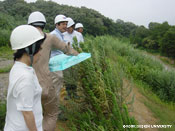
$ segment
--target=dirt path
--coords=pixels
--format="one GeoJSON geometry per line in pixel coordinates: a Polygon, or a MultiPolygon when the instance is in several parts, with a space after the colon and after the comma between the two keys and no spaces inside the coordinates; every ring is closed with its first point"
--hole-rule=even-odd
{"type": "MultiPolygon", "coordinates": [[[[129,96],[127,97],[126,101],[131,101],[134,94],[134,102],[130,105],[128,105],[128,109],[130,109],[132,110],[128,113],[132,116],[137,120],[139,125],[157,125],[155,124],[159,121],[153,116],[153,114],[149,109],[149,108],[145,106],[144,101],[148,100],[145,98],[147,97],[145,97],[140,93],[138,88],[133,85],[131,85],[129,81],[128,80],[124,80],[123,82],[124,88],[127,88],[132,86],[132,91],[131,92],[129,96]]],[[[152,131],[157,131],[157,129],[146,128],[144,129],[141,130],[152,131]]]]}
{"type": "Polygon", "coordinates": [[[150,57],[154,60],[160,62],[163,66],[165,70],[169,71],[174,70],[175,72],[175,68],[168,64],[167,64],[160,59],[161,58],[167,59],[169,58],[158,55],[154,55],[145,51],[144,53],[145,55],[150,57]]]}
{"type": "MultiPolygon", "coordinates": [[[[5,100],[6,100],[7,89],[8,87],[9,73],[0,73],[0,100],[4,101],[5,100]]],[[[13,61],[11,60],[7,60],[3,58],[4,59],[0,58],[0,68],[3,68],[13,64],[13,61]]]]}

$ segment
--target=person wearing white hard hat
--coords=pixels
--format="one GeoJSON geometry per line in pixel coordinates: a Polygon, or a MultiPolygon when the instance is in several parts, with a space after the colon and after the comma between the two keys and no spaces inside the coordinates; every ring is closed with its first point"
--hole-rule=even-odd
{"type": "Polygon", "coordinates": [[[75,25],[75,29],[79,32],[82,33],[83,31],[83,24],[82,23],[78,23],[75,25]]]}
{"type": "MultiPolygon", "coordinates": [[[[72,47],[73,48],[74,38],[77,40],[78,44],[79,48],[80,47],[79,43],[82,42],[83,42],[85,41],[82,41],[81,36],[81,34],[75,30],[74,31],[75,26],[75,23],[73,19],[69,17],[66,19],[68,20],[67,27],[67,31],[63,33],[64,39],[67,42],[65,43],[70,43],[72,47]]],[[[64,71],[64,76],[66,76],[67,80],[65,80],[66,86],[66,90],[68,95],[67,97],[68,99],[72,97],[77,97],[76,89],[77,87],[75,83],[76,79],[76,77],[77,73],[71,68],[68,69],[64,71]]]]}
{"type": "MultiPolygon", "coordinates": [[[[50,53],[53,48],[61,50],[61,51],[70,55],[77,55],[78,53],[68,45],[67,44],[63,42],[54,35],[46,34],[46,38],[43,44],[42,45],[42,51],[40,52],[41,56],[39,60],[33,66],[36,71],[37,76],[40,84],[43,89],[42,96],[42,101],[44,116],[43,123],[43,127],[44,131],[54,131],[56,127],[56,123],[58,115],[59,109],[58,111],[59,93],[60,89],[62,86],[63,82],[62,78],[59,77],[62,76],[62,72],[60,73],[61,72],[53,73],[55,72],[50,72],[48,64],[49,62],[50,57],[50,53]]],[[[38,12],[32,12],[29,16],[28,20],[28,24],[32,25],[38,29],[41,33],[41,34],[45,34],[43,32],[43,27],[46,23],[45,17],[43,18],[44,15],[40,12],[36,11],[38,12]],[[30,21],[32,18],[32,22],[30,21]],[[43,23],[43,25],[42,24],[40,23],[43,23]]]]}
{"type": "Polygon", "coordinates": [[[79,34],[79,38],[83,43],[84,41],[84,39],[82,34],[83,32],[83,24],[81,23],[77,23],[75,26],[75,30],[81,34],[79,34]]]}
{"type": "Polygon", "coordinates": [[[12,49],[16,51],[14,54],[14,64],[10,72],[9,78],[9,82],[7,98],[7,106],[6,119],[5,124],[4,131],[43,131],[42,124],[43,117],[42,112],[41,97],[42,89],[40,86],[39,82],[35,73],[35,71],[32,66],[34,64],[39,60],[40,55],[41,45],[43,42],[45,38],[37,29],[32,26],[28,25],[23,25],[16,27],[12,32],[10,37],[10,41],[12,49]]]}
{"type": "Polygon", "coordinates": [[[69,41],[71,45],[71,47],[74,42],[74,36],[76,38],[78,43],[83,42],[85,41],[81,39],[81,34],[75,30],[74,31],[75,25],[75,23],[72,18],[67,18],[68,22],[67,27],[67,31],[63,33],[64,38],[63,36],[64,40],[68,43],[69,41]]]}
{"type": "MultiPolygon", "coordinates": [[[[57,15],[55,18],[54,24],[55,22],[55,29],[49,34],[56,35],[60,40],[65,42],[63,36],[62,32],[63,33],[66,31],[67,27],[67,20],[66,16],[62,15],[57,15]]],[[[51,53],[51,57],[64,53],[62,51],[58,50],[53,50],[51,53]]]]}

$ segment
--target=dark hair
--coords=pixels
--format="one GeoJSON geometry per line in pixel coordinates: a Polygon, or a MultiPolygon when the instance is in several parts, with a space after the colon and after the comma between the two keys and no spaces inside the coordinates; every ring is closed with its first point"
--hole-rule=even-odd
{"type": "Polygon", "coordinates": [[[23,48],[24,49],[20,49],[16,51],[13,55],[14,57],[14,61],[17,59],[21,58],[24,53],[26,53],[25,49],[23,48]]]}
{"type": "Polygon", "coordinates": [[[27,47],[25,48],[20,49],[16,51],[13,55],[14,57],[14,61],[17,59],[21,58],[25,52],[26,53],[28,54],[26,50],[26,48],[30,49],[29,50],[29,55],[33,54],[33,57],[37,52],[38,54],[39,49],[40,51],[41,45],[45,39],[46,38],[46,34],[44,34],[44,38],[27,47]],[[32,47],[35,43],[35,49],[33,53],[32,48],[32,47]]]}
{"type": "Polygon", "coordinates": [[[75,29],[75,25],[74,23],[71,27],[74,29],[75,29]]]}

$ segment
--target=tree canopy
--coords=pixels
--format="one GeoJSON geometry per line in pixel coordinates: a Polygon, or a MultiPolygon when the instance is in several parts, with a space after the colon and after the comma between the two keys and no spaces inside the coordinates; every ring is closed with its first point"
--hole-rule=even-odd
{"type": "Polygon", "coordinates": [[[55,28],[54,21],[55,16],[59,14],[63,14],[68,17],[71,17],[76,23],[79,22],[84,25],[84,34],[89,34],[94,36],[105,35],[110,35],[120,37],[126,37],[130,38],[130,42],[133,44],[137,44],[138,47],[142,47],[159,51],[163,54],[167,55],[171,57],[175,57],[169,51],[165,50],[165,47],[169,48],[169,44],[171,49],[175,48],[173,45],[174,40],[172,39],[171,35],[173,35],[174,26],[170,26],[167,21],[161,24],[154,22],[150,22],[148,28],[142,26],[138,26],[131,22],[125,22],[122,20],[118,19],[115,21],[99,13],[98,11],[84,7],[79,8],[71,6],[63,5],[50,1],[38,0],[34,3],[28,3],[23,0],[5,0],[0,2],[0,36],[4,36],[0,38],[0,46],[8,45],[6,44],[9,43],[9,38],[11,30],[17,26],[21,24],[27,24],[27,20],[30,13],[34,11],[38,11],[42,12],[45,16],[47,22],[45,30],[49,32],[55,28]]]}

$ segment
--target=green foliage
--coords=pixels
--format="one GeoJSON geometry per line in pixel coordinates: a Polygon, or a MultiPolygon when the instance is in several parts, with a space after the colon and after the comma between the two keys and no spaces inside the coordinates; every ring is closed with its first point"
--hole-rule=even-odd
{"type": "Polygon", "coordinates": [[[55,28],[54,21],[55,16],[59,14],[63,14],[67,16],[72,18],[76,23],[79,22],[83,23],[84,27],[84,34],[90,34],[94,36],[108,34],[115,36],[124,36],[128,37],[133,29],[137,28],[135,27],[137,26],[130,22],[121,22],[121,20],[116,22],[102,15],[98,12],[92,9],[87,9],[89,8],[83,7],[79,8],[65,5],[60,5],[54,2],[50,1],[37,0],[35,3],[27,3],[23,0],[3,0],[5,1],[1,2],[0,9],[0,28],[4,28],[8,30],[10,30],[13,28],[17,25],[22,24],[26,24],[29,14],[34,11],[41,11],[46,17],[47,22],[46,26],[46,30],[52,31],[55,28]],[[3,15],[2,20],[1,18],[1,14],[3,15]],[[3,25],[1,24],[4,23],[3,25]]]}
{"type": "Polygon", "coordinates": [[[12,66],[11,65],[3,68],[0,68],[0,73],[6,73],[10,72],[12,66]]]}
{"type": "Polygon", "coordinates": [[[4,47],[0,47],[0,57],[2,58],[9,59],[13,59],[13,53],[12,49],[8,46],[2,46],[4,47]]]}
{"type": "MultiPolygon", "coordinates": [[[[169,125],[174,125],[175,111],[175,104],[171,102],[163,102],[157,95],[153,93],[148,84],[144,83],[140,81],[136,80],[134,83],[137,85],[135,86],[139,89],[139,93],[140,92],[147,98],[143,101],[144,103],[152,112],[155,117],[158,118],[157,124],[164,125],[168,124],[169,125]]],[[[175,125],[174,127],[172,126],[172,128],[168,129],[165,130],[171,131],[174,131],[175,129],[175,125]]],[[[164,129],[160,129],[163,130],[164,130],[164,129]]]]}
{"type": "Polygon", "coordinates": [[[161,51],[162,53],[167,55],[167,56],[175,58],[175,26],[170,28],[169,29],[164,35],[161,42],[161,51]]]}
{"type": "Polygon", "coordinates": [[[5,103],[0,101],[0,130],[3,130],[5,123],[6,109],[6,104],[5,103]]]}
{"type": "Polygon", "coordinates": [[[8,30],[0,29],[0,47],[4,46],[8,46],[9,42],[10,35],[10,31],[8,30]]]}
{"type": "Polygon", "coordinates": [[[175,77],[175,72],[173,71],[169,72],[163,68],[161,64],[148,56],[147,56],[143,54],[139,51],[135,49],[127,44],[121,43],[116,41],[114,45],[113,43],[112,49],[116,51],[116,55],[118,62],[121,66],[121,67],[128,75],[133,77],[136,80],[140,80],[146,83],[152,87],[152,89],[160,98],[164,100],[169,101],[175,102],[175,96],[173,95],[175,92],[175,85],[174,81],[175,77]]]}
{"type": "Polygon", "coordinates": [[[175,27],[168,24],[168,22],[165,22],[161,24],[159,23],[155,23],[151,22],[149,25],[149,29],[147,29],[141,26],[137,28],[131,33],[130,38],[130,43],[132,44],[136,44],[137,47],[142,47],[146,49],[153,50],[157,52],[159,52],[163,55],[173,58],[175,58],[175,39],[174,40],[175,32],[175,27]]]}
{"type": "Polygon", "coordinates": [[[133,31],[131,34],[130,39],[130,43],[132,44],[136,44],[139,48],[139,46],[143,46],[143,42],[142,44],[143,39],[149,35],[149,30],[143,26],[141,26],[139,27],[134,30],[133,31]]]}
{"type": "MultiPolygon", "coordinates": [[[[68,115],[68,118],[70,122],[70,127],[72,130],[95,131],[109,131],[124,130],[123,124],[137,124],[129,116],[127,110],[127,106],[123,107],[123,102],[120,101],[120,97],[118,94],[120,89],[123,85],[122,83],[123,77],[120,72],[119,66],[113,64],[113,55],[115,54],[111,48],[111,43],[115,43],[114,39],[108,36],[104,37],[97,37],[95,38],[90,36],[85,39],[86,43],[79,43],[82,50],[86,52],[90,52],[92,56],[91,58],[75,66],[73,69],[77,71],[76,78],[77,76],[77,82],[73,83],[76,84],[79,90],[80,100],[76,100],[70,101],[69,106],[66,110],[68,115]]],[[[75,44],[74,48],[78,47],[75,44]]]]}

